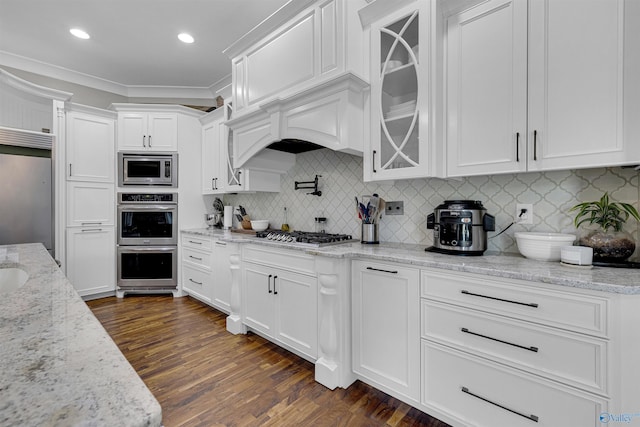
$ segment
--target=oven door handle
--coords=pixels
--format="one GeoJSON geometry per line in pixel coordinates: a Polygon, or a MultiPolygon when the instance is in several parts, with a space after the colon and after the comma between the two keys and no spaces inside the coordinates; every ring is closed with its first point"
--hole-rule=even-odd
{"type": "Polygon", "coordinates": [[[157,210],[166,211],[175,210],[177,209],[177,205],[162,206],[156,205],[151,206],[149,205],[119,205],[118,208],[119,211],[159,211],[157,210]]]}

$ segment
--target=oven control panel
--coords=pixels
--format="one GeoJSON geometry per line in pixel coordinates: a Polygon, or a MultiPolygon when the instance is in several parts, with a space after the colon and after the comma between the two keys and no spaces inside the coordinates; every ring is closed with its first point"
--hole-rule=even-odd
{"type": "Polygon", "coordinates": [[[142,204],[151,203],[177,204],[177,200],[178,196],[177,193],[118,193],[118,199],[119,203],[138,203],[142,204]]]}

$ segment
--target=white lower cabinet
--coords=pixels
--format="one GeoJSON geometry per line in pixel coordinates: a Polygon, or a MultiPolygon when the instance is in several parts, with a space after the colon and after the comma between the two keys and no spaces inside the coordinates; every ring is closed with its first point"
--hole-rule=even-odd
{"type": "Polygon", "coordinates": [[[547,426],[578,427],[595,426],[599,424],[599,414],[607,411],[607,403],[605,399],[558,383],[553,381],[445,346],[423,339],[422,344],[423,382],[424,388],[423,403],[451,416],[461,425],[485,426],[489,427],[504,426],[514,427],[525,426],[547,426]]]}
{"type": "Polygon", "coordinates": [[[555,289],[524,281],[503,279],[458,272],[454,273],[435,270],[421,270],[421,312],[422,404],[425,411],[444,416],[446,421],[455,425],[492,426],[542,426],[600,426],[599,415],[608,411],[614,390],[610,354],[614,346],[610,341],[610,301],[606,297],[567,288],[555,289]]]}
{"type": "Polygon", "coordinates": [[[226,313],[230,312],[231,279],[230,258],[232,251],[231,245],[208,236],[183,235],[181,240],[182,248],[182,290],[191,296],[226,313]]]}
{"type": "Polygon", "coordinates": [[[86,296],[108,292],[114,292],[116,287],[115,231],[113,226],[100,226],[84,228],[68,228],[66,245],[67,255],[67,268],[66,273],[68,278],[80,296],[86,296]]]}
{"type": "MultiPolygon", "coordinates": [[[[263,258],[244,257],[242,268],[242,318],[245,325],[264,336],[308,359],[316,360],[318,352],[318,313],[317,276],[288,270],[281,265],[294,264],[288,251],[278,251],[268,250],[271,264],[252,262],[263,258]]],[[[250,246],[248,251],[259,252],[250,246]]],[[[301,256],[312,260],[312,256],[301,256]]],[[[299,252],[294,256],[301,257],[299,252]]]]}
{"type": "Polygon", "coordinates": [[[352,330],[353,370],[361,380],[395,396],[403,396],[405,401],[416,404],[420,397],[420,349],[419,312],[420,308],[419,291],[420,270],[397,265],[355,260],[352,264],[352,330]]]}

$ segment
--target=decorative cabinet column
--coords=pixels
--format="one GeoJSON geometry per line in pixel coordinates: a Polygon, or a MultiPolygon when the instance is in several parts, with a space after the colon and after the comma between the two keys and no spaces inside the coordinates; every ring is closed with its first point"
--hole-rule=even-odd
{"type": "Polygon", "coordinates": [[[318,256],[316,260],[316,270],[318,274],[319,295],[318,318],[319,331],[318,340],[318,356],[315,366],[315,380],[332,390],[338,387],[346,388],[356,380],[352,370],[351,351],[351,308],[350,303],[351,285],[351,262],[349,258],[337,259],[318,256]]]}

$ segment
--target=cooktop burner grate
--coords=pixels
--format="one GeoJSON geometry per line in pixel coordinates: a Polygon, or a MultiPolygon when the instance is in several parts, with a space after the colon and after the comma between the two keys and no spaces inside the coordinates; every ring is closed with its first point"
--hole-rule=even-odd
{"type": "Polygon", "coordinates": [[[256,232],[257,237],[279,242],[288,243],[297,243],[310,244],[316,246],[323,246],[342,243],[348,243],[352,242],[352,236],[345,234],[338,234],[322,233],[298,231],[289,232],[277,231],[267,231],[256,232]]]}

